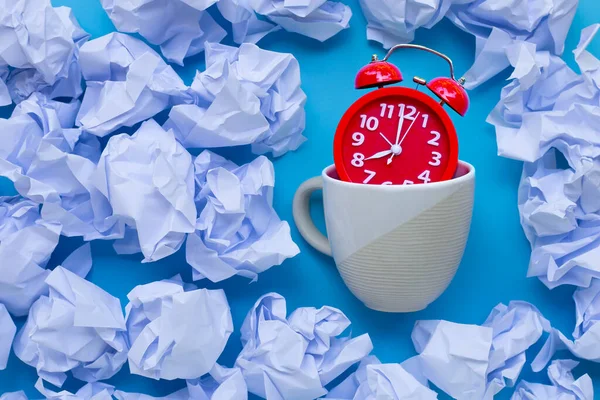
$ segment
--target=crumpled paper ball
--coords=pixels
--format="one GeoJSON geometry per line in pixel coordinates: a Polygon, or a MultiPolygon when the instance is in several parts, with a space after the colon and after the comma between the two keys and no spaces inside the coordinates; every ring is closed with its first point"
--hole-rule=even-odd
{"type": "Polygon", "coordinates": [[[83,130],[98,136],[105,136],[124,126],[129,127],[143,121],[176,104],[194,102],[194,98],[187,87],[176,72],[153,50],[143,41],[122,33],[111,33],[86,43],[81,47],[80,60],[82,71],[87,86],[76,121],[83,130]]]}
{"type": "Polygon", "coordinates": [[[223,17],[232,23],[233,37],[236,43],[255,43],[268,34],[282,29],[322,41],[329,39],[341,31],[348,28],[352,12],[349,6],[337,1],[314,0],[291,1],[287,0],[221,0],[216,4],[223,17]]]}
{"type": "MultiPolygon", "coordinates": [[[[48,293],[48,286],[45,281],[50,273],[47,265],[53,251],[58,243],[61,230],[61,226],[47,221],[40,217],[39,210],[40,206],[19,196],[12,197],[0,197],[0,259],[9,261],[0,263],[0,301],[14,317],[27,315],[32,304],[41,296],[48,293]]],[[[84,278],[89,273],[92,263],[90,244],[84,244],[69,255],[62,263],[63,267],[84,278]]]]}
{"type": "Polygon", "coordinates": [[[420,28],[431,28],[445,17],[459,28],[475,37],[475,60],[472,66],[464,75],[466,79],[465,87],[471,89],[485,82],[510,66],[506,50],[514,45],[525,41],[535,44],[539,50],[546,51],[556,55],[562,54],[566,37],[576,11],[578,1],[562,0],[530,1],[510,0],[359,0],[367,22],[367,39],[378,41],[387,49],[399,43],[411,42],[414,38],[415,31],[420,28]]]}
{"type": "Polygon", "coordinates": [[[225,368],[215,363],[209,374],[197,379],[187,380],[187,395],[186,399],[211,400],[248,400],[248,390],[243,376],[241,372],[238,368],[225,368]]]}
{"type": "Polygon", "coordinates": [[[178,276],[173,279],[159,281],[135,287],[128,295],[129,302],[126,308],[126,321],[128,340],[131,345],[128,355],[130,372],[155,379],[194,379],[211,371],[222,352],[233,329],[233,325],[229,306],[223,290],[196,289],[193,285],[185,285],[178,276]]]}
{"type": "Polygon", "coordinates": [[[4,304],[10,313],[16,316],[23,316],[27,314],[31,306],[47,289],[45,280],[49,272],[46,268],[48,261],[58,242],[61,230],[59,225],[46,222],[40,218],[39,205],[18,196],[12,197],[0,197],[0,259],[5,261],[0,264],[0,303],[4,304]]]}
{"type": "Polygon", "coordinates": [[[373,348],[369,335],[364,334],[355,338],[338,336],[348,328],[350,321],[340,310],[326,306],[320,308],[306,307],[299,308],[286,318],[286,301],[280,294],[270,293],[261,297],[249,312],[241,328],[241,336],[243,348],[236,361],[235,366],[241,369],[250,392],[267,399],[312,399],[324,396],[327,392],[324,386],[334,380],[351,366],[366,357],[373,348]]]}
{"type": "Polygon", "coordinates": [[[108,200],[112,209],[113,216],[130,228],[130,236],[125,238],[127,243],[117,245],[117,250],[121,253],[135,253],[141,251],[145,257],[143,262],[152,262],[170,255],[179,249],[185,238],[185,234],[193,232],[197,214],[194,202],[194,173],[191,155],[176,141],[172,131],[165,131],[153,120],[147,120],[133,135],[123,134],[112,136],[103,151],[93,178],[95,186],[108,200]]]}
{"type": "Polygon", "coordinates": [[[582,79],[580,75],[576,74],[560,57],[553,55],[547,51],[538,51],[534,43],[522,42],[517,45],[507,48],[506,53],[511,64],[515,69],[510,78],[511,82],[502,89],[499,102],[485,121],[495,126],[498,149],[498,154],[504,157],[527,161],[533,161],[539,157],[540,137],[521,130],[524,120],[530,118],[531,113],[551,111],[564,92],[581,83],[582,79]]]}
{"type": "Polygon", "coordinates": [[[516,388],[510,400],[593,400],[594,396],[593,383],[589,375],[585,374],[575,379],[571,371],[580,363],[573,360],[554,360],[548,368],[547,373],[552,385],[546,385],[538,383],[532,383],[525,381],[521,381],[516,388]]]}
{"type": "Polygon", "coordinates": [[[38,379],[35,385],[35,387],[41,394],[45,396],[46,400],[113,400],[112,396],[114,392],[114,386],[98,382],[88,383],[80,388],[75,394],[65,390],[57,392],[46,388],[42,379],[38,379]]]}
{"type": "Polygon", "coordinates": [[[199,214],[196,224],[196,231],[188,235],[186,246],[186,259],[192,267],[194,280],[207,278],[216,283],[235,275],[239,275],[255,280],[259,273],[275,265],[280,265],[285,259],[298,255],[299,249],[292,240],[288,223],[280,220],[273,208],[274,169],[272,163],[266,158],[261,156],[251,162],[240,167],[216,154],[206,150],[194,160],[196,187],[195,200],[199,214]]]}
{"type": "Polygon", "coordinates": [[[151,43],[160,46],[162,54],[168,61],[182,65],[184,58],[200,53],[204,50],[204,42],[218,43],[228,34],[212,17],[206,10],[218,0],[201,0],[197,1],[181,0],[101,0],[102,5],[117,29],[121,32],[138,33],[151,43]]]}
{"type": "Polygon", "coordinates": [[[593,161],[582,159],[582,165],[575,170],[559,168],[556,162],[557,154],[554,148],[535,163],[525,163],[519,189],[519,209],[521,213],[521,221],[526,235],[532,245],[532,250],[528,275],[537,277],[550,288],[565,284],[588,287],[593,279],[600,276],[595,261],[600,251],[593,243],[600,237],[600,231],[594,222],[600,220],[598,201],[600,172],[600,158],[593,161]]]}
{"type": "Polygon", "coordinates": [[[414,41],[415,31],[420,28],[431,28],[443,18],[453,2],[452,0],[434,0],[430,1],[416,0],[360,0],[360,5],[367,22],[367,39],[381,43],[386,50],[400,43],[408,43],[414,41]]]}
{"type": "Polygon", "coordinates": [[[519,42],[524,41],[536,44],[538,50],[545,51],[558,55],[563,54],[565,41],[577,8],[578,1],[552,0],[541,2],[524,2],[517,0],[467,1],[455,0],[446,15],[448,19],[461,29],[475,36],[476,50],[476,56],[473,66],[464,74],[467,88],[473,88],[493,77],[511,65],[503,49],[519,42]]]}
{"type": "Polygon", "coordinates": [[[374,356],[369,356],[362,360],[356,371],[329,392],[325,398],[339,400],[373,400],[377,399],[396,400],[437,400],[437,393],[428,388],[426,380],[422,383],[400,364],[383,364],[374,356]]]}
{"type": "Polygon", "coordinates": [[[92,283],[59,266],[48,275],[46,282],[49,287],[49,295],[40,297],[32,306],[25,324],[19,331],[15,339],[13,348],[17,357],[27,364],[36,368],[40,378],[59,387],[64,383],[68,370],[75,378],[88,382],[93,382],[110,378],[118,372],[127,359],[128,348],[125,322],[119,300],[92,283]]]}
{"type": "Polygon", "coordinates": [[[550,324],[532,304],[514,300],[507,306],[501,303],[496,306],[482,325],[461,324],[440,320],[417,321],[412,333],[412,338],[415,349],[419,354],[414,361],[419,363],[420,373],[440,389],[455,398],[478,400],[491,398],[507,386],[514,386],[526,361],[525,351],[539,341],[544,332],[551,332],[550,324]]]}
{"type": "Polygon", "coordinates": [[[80,104],[77,100],[67,103],[51,100],[38,93],[34,93],[26,100],[17,105],[9,119],[0,119],[0,129],[3,133],[3,140],[0,144],[0,175],[8,178],[13,182],[17,191],[23,196],[43,205],[41,214],[44,220],[62,225],[62,234],[66,236],[82,236],[85,240],[118,238],[123,236],[124,229],[112,215],[112,211],[107,200],[94,186],[91,179],[101,152],[100,144],[98,138],[73,127],[80,104]]]}
{"type": "Polygon", "coordinates": [[[248,391],[243,377],[239,368],[224,368],[216,363],[209,374],[199,378],[186,381],[187,387],[170,394],[165,397],[159,398],[137,393],[129,393],[121,391],[115,391],[114,396],[119,400],[157,400],[161,399],[178,400],[248,400],[248,391]]]}
{"type": "Polygon", "coordinates": [[[297,149],[306,139],[302,134],[305,127],[305,114],[304,107],[307,97],[300,87],[300,74],[298,62],[292,54],[280,53],[264,50],[252,44],[242,44],[239,48],[210,43],[206,45],[206,71],[197,73],[191,88],[197,98],[196,104],[184,104],[173,107],[164,128],[174,129],[177,139],[187,148],[209,148],[234,146],[251,144],[254,154],[272,153],[275,158],[289,151],[297,149]]]}
{"type": "Polygon", "coordinates": [[[532,363],[532,369],[535,371],[541,371],[550,361],[559,350],[569,350],[574,356],[584,359],[600,362],[600,349],[597,344],[600,333],[600,323],[598,323],[600,316],[600,279],[593,279],[588,288],[578,288],[575,292],[573,296],[576,308],[576,324],[573,334],[573,340],[569,339],[561,332],[553,328],[544,345],[532,363]]]}
{"type": "Polygon", "coordinates": [[[90,36],[79,26],[69,7],[52,7],[50,0],[1,0],[0,5],[0,40],[3,44],[0,50],[0,81],[5,81],[6,88],[0,83],[0,106],[11,103],[6,94],[6,90],[17,104],[35,92],[40,92],[50,98],[66,97],[71,98],[78,98],[83,92],[81,84],[82,74],[78,63],[79,49],[90,36]],[[10,74],[6,67],[10,67],[10,74]],[[2,69],[8,73],[1,73],[2,69]]]}
{"type": "Polygon", "coordinates": [[[511,54],[511,61],[515,67],[514,79],[503,91],[500,101],[487,120],[495,126],[498,139],[499,153],[525,162],[519,190],[518,204],[524,231],[533,248],[527,275],[537,277],[550,288],[565,284],[588,287],[592,279],[600,277],[596,261],[600,253],[600,247],[595,244],[600,237],[600,140],[597,134],[597,127],[600,122],[600,60],[587,51],[587,47],[600,29],[599,23],[582,30],[580,41],[574,52],[581,74],[577,74],[556,57],[540,51],[534,45],[522,45],[511,54]]]}

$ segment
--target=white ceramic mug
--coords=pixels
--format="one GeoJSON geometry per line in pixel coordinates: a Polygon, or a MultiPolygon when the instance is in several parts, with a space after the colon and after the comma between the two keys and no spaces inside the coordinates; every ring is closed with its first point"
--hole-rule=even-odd
{"type": "Polygon", "coordinates": [[[369,308],[387,312],[411,312],[423,309],[441,295],[454,276],[462,257],[468,237],[472,215],[475,180],[475,170],[472,165],[461,161],[454,179],[435,183],[402,186],[398,185],[383,186],[352,183],[339,180],[334,165],[325,168],[321,176],[309,179],[299,187],[294,197],[293,212],[295,222],[301,234],[308,243],[320,252],[332,256],[344,281],[353,294],[369,308]],[[310,216],[309,204],[311,193],[323,189],[324,209],[328,239],[316,228],[310,216]]]}

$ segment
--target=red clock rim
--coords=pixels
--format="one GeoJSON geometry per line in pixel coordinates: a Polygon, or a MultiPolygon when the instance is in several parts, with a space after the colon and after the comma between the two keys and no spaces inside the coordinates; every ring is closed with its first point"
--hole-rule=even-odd
{"type": "Polygon", "coordinates": [[[444,109],[436,100],[420,91],[410,88],[408,87],[391,87],[381,88],[368,93],[356,100],[344,114],[337,127],[334,139],[334,162],[338,174],[341,179],[348,182],[353,182],[346,171],[342,157],[343,140],[346,129],[354,115],[363,107],[367,104],[382,97],[393,95],[411,97],[427,105],[438,114],[445,129],[448,134],[449,146],[449,156],[450,160],[440,180],[444,181],[452,179],[458,165],[458,140],[455,127],[451,119],[444,109]]]}

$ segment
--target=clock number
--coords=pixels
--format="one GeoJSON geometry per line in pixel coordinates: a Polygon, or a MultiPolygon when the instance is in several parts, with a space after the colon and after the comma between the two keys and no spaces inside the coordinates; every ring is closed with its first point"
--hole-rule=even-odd
{"type": "Polygon", "coordinates": [[[369,175],[363,182],[365,184],[366,184],[371,181],[374,176],[375,178],[376,173],[377,172],[365,169],[364,172],[369,175]]]}
{"type": "Polygon", "coordinates": [[[441,136],[439,132],[435,131],[432,130],[430,133],[435,136],[435,137],[427,142],[429,144],[435,146],[439,146],[439,142],[438,142],[441,136]]]}
{"type": "Polygon", "coordinates": [[[422,114],[423,120],[422,127],[425,128],[426,128],[428,121],[428,116],[429,118],[428,114],[422,114]]]}
{"type": "Polygon", "coordinates": [[[363,144],[365,139],[365,135],[360,132],[354,132],[352,136],[353,141],[352,146],[359,146],[363,144]]]}
{"type": "Polygon", "coordinates": [[[439,166],[441,163],[442,154],[438,152],[434,151],[431,152],[433,160],[429,161],[429,165],[434,166],[439,166]]]}
{"type": "Polygon", "coordinates": [[[387,117],[388,119],[392,118],[394,110],[394,105],[389,105],[385,103],[381,103],[380,105],[381,109],[380,117],[382,117],[382,118],[386,116],[386,109],[387,111],[387,117]]]}
{"type": "Polygon", "coordinates": [[[360,127],[364,129],[365,128],[371,131],[375,131],[378,127],[379,122],[377,118],[372,116],[371,117],[367,117],[367,115],[363,114],[361,115],[360,116],[361,120],[360,127]]]}
{"type": "Polygon", "coordinates": [[[403,185],[413,185],[414,183],[413,181],[409,180],[404,180],[403,185]]]}
{"type": "Polygon", "coordinates": [[[419,180],[423,181],[423,183],[427,183],[431,181],[430,177],[430,171],[428,170],[424,170],[418,177],[419,180]]]}
{"type": "Polygon", "coordinates": [[[382,185],[392,185],[394,184],[390,181],[386,181],[382,183],[380,184],[382,185]]]}
{"type": "Polygon", "coordinates": [[[415,120],[416,107],[409,105],[402,104],[398,104],[399,110],[399,117],[413,121],[415,120]],[[408,114],[404,114],[406,109],[408,109],[409,110],[408,114]]]}
{"type": "Polygon", "coordinates": [[[364,161],[365,157],[362,153],[358,153],[358,152],[353,154],[353,159],[351,160],[351,164],[355,167],[361,167],[364,165],[364,161]]]}

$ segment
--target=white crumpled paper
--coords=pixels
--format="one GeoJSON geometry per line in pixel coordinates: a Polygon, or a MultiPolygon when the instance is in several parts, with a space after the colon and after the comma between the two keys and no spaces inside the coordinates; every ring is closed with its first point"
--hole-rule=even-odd
{"type": "Polygon", "coordinates": [[[62,225],[61,234],[68,236],[82,236],[85,240],[118,238],[123,236],[123,228],[112,216],[110,205],[104,196],[92,185],[91,178],[101,152],[99,140],[93,135],[72,128],[80,104],[78,100],[67,103],[50,100],[39,93],[35,93],[16,107],[9,119],[0,119],[0,129],[3,134],[3,139],[0,143],[0,175],[8,178],[13,182],[17,191],[23,196],[43,205],[42,216],[45,220],[62,225]]]}
{"type": "Polygon", "coordinates": [[[234,41],[239,44],[246,42],[255,43],[270,33],[282,29],[300,34],[321,41],[327,40],[349,26],[349,21],[352,15],[350,7],[340,2],[323,0],[221,0],[216,4],[223,17],[232,23],[234,41]]]}
{"type": "Polygon", "coordinates": [[[6,85],[6,78],[8,77],[9,71],[8,66],[0,65],[0,107],[8,105],[12,103],[12,101],[8,87],[6,85]]]}
{"type": "Polygon", "coordinates": [[[412,336],[416,351],[420,353],[417,358],[421,369],[420,373],[439,388],[454,398],[479,400],[490,399],[506,386],[513,387],[526,361],[525,351],[539,340],[544,331],[550,331],[550,324],[535,307],[528,303],[515,301],[506,306],[502,304],[496,305],[482,326],[453,323],[439,320],[417,321],[412,336]]]}
{"type": "Polygon", "coordinates": [[[198,99],[197,104],[184,104],[173,107],[164,128],[173,128],[179,141],[187,148],[212,148],[252,144],[252,151],[257,154],[272,152],[275,157],[280,156],[288,151],[297,149],[306,139],[302,134],[305,126],[305,108],[306,96],[300,87],[300,75],[298,63],[293,55],[263,50],[252,44],[243,44],[238,48],[216,44],[206,44],[206,71],[197,74],[191,87],[198,99]]]}
{"type": "Polygon", "coordinates": [[[187,387],[164,397],[154,397],[142,394],[116,391],[114,395],[118,400],[248,400],[248,391],[242,374],[240,370],[236,368],[228,369],[215,364],[213,368],[208,375],[195,379],[187,380],[187,387]]]}
{"type": "Polygon", "coordinates": [[[77,124],[85,131],[98,136],[105,136],[124,126],[128,127],[152,117],[161,111],[180,103],[191,103],[195,100],[179,76],[158,54],[142,41],[122,33],[112,33],[85,43],[80,49],[80,63],[87,86],[81,107],[77,116],[77,124]]]}
{"type": "Polygon", "coordinates": [[[576,325],[573,334],[574,340],[570,340],[562,333],[556,329],[552,330],[547,340],[532,364],[533,371],[541,371],[558,350],[568,350],[574,355],[580,358],[600,362],[600,348],[598,345],[598,337],[600,337],[600,299],[600,280],[593,279],[589,288],[578,288],[573,295],[576,307],[576,325]]]}
{"type": "Polygon", "coordinates": [[[327,394],[326,398],[334,400],[374,400],[378,399],[393,400],[433,400],[437,399],[437,393],[431,390],[424,384],[415,378],[409,371],[405,370],[401,364],[381,364],[375,356],[367,356],[360,364],[357,370],[327,394]]]}
{"type": "Polygon", "coordinates": [[[371,352],[373,346],[367,333],[355,338],[347,337],[337,338],[351,323],[340,310],[326,306],[319,309],[308,307],[299,308],[286,318],[286,303],[283,297],[275,293],[270,293],[261,297],[247,315],[241,330],[243,349],[237,359],[236,366],[241,369],[250,392],[267,399],[313,399],[325,395],[328,391],[323,387],[339,376],[351,366],[361,360],[371,352]]]}
{"type": "MultiPolygon", "coordinates": [[[[534,371],[542,371],[558,350],[568,350],[578,357],[600,362],[600,353],[597,349],[600,326],[597,322],[600,287],[598,280],[600,272],[597,261],[600,256],[598,241],[600,237],[600,141],[597,134],[597,127],[600,123],[600,61],[587,51],[587,47],[600,29],[599,23],[582,30],[580,42],[574,52],[581,74],[574,72],[559,58],[538,44],[528,43],[516,43],[505,50],[515,70],[510,83],[503,89],[500,101],[487,119],[496,127],[499,155],[525,161],[519,192],[519,208],[524,231],[532,246],[532,252],[528,275],[537,277],[550,288],[565,284],[579,286],[574,295],[577,312],[577,321],[572,340],[554,328],[531,366],[534,371]]],[[[573,361],[559,361],[549,367],[549,374],[554,386],[524,383],[517,391],[514,398],[592,398],[591,386],[586,375],[575,382],[569,371],[574,367],[573,361]]]]}
{"type": "Polygon", "coordinates": [[[133,237],[126,238],[128,252],[142,251],[145,262],[156,261],[178,251],[185,238],[185,234],[193,232],[196,219],[196,207],[194,203],[194,172],[191,155],[176,141],[172,131],[165,131],[153,119],[143,123],[134,135],[122,134],[111,137],[101,155],[93,180],[97,188],[110,202],[114,217],[137,231],[137,241],[134,232],[129,232],[133,237]]]}
{"type": "Polygon", "coordinates": [[[413,40],[415,31],[420,27],[431,28],[445,16],[462,30],[475,36],[476,56],[473,66],[465,74],[467,88],[474,88],[510,66],[507,52],[515,43],[526,41],[535,44],[539,50],[548,51],[559,56],[564,51],[564,43],[578,4],[578,0],[539,0],[533,1],[504,0],[359,0],[368,23],[367,28],[367,39],[381,42],[386,49],[398,43],[405,43],[413,40]]]}
{"type": "Polygon", "coordinates": [[[196,224],[196,231],[188,236],[186,244],[186,259],[193,269],[194,280],[207,278],[216,283],[235,275],[239,275],[256,280],[259,273],[275,265],[279,265],[286,259],[299,254],[299,249],[292,240],[288,223],[280,220],[273,208],[274,169],[272,163],[266,158],[261,156],[251,162],[240,167],[216,154],[206,150],[195,159],[196,203],[199,214],[196,224]]]}
{"type": "Polygon", "coordinates": [[[66,377],[66,372],[71,371],[75,378],[88,382],[93,382],[109,378],[118,372],[126,360],[128,348],[125,330],[125,322],[119,300],[90,282],[59,266],[48,275],[46,282],[50,289],[49,295],[40,297],[32,306],[26,323],[18,332],[13,345],[14,352],[23,362],[36,368],[40,377],[58,387],[62,386],[66,377]]]}
{"type": "Polygon", "coordinates": [[[536,383],[532,383],[525,381],[521,381],[516,388],[511,400],[594,400],[594,395],[593,384],[589,375],[585,374],[575,380],[571,372],[579,363],[572,360],[554,360],[548,368],[548,377],[553,385],[547,385],[536,383]]]}
{"type": "Polygon", "coordinates": [[[15,334],[16,334],[16,327],[14,323],[5,306],[0,303],[0,371],[6,369],[7,363],[15,334]]]}
{"type": "MultiPolygon", "coordinates": [[[[23,316],[27,314],[32,304],[41,296],[48,293],[48,287],[45,281],[51,271],[46,269],[48,261],[58,242],[60,233],[60,226],[47,222],[40,217],[38,205],[31,201],[16,197],[0,197],[0,259],[7,261],[0,263],[0,303],[5,305],[9,312],[16,316],[23,316]]],[[[85,244],[73,252],[63,262],[61,266],[84,278],[89,272],[92,266],[91,250],[89,244],[85,244]]]]}
{"type": "Polygon", "coordinates": [[[221,41],[227,33],[205,10],[218,0],[198,0],[194,1],[182,0],[101,0],[102,5],[117,29],[121,32],[138,33],[151,43],[160,46],[162,53],[168,61],[183,65],[183,59],[203,51],[205,42],[216,43],[221,41]]]}
{"type": "Polygon", "coordinates": [[[36,389],[43,395],[45,396],[46,400],[112,400],[112,396],[114,391],[114,387],[110,385],[98,382],[89,383],[83,386],[74,394],[65,390],[58,392],[45,388],[44,383],[42,379],[38,379],[35,385],[36,389]]]}
{"type": "Polygon", "coordinates": [[[49,259],[58,242],[60,234],[60,226],[43,221],[39,214],[39,205],[16,196],[14,197],[0,197],[0,259],[4,260],[0,265],[0,301],[14,316],[23,316],[27,314],[31,306],[47,289],[45,279],[50,271],[45,270],[49,259]]]}
{"type": "Polygon", "coordinates": [[[508,0],[468,1],[456,0],[446,15],[450,21],[463,30],[474,35],[476,44],[476,56],[473,66],[464,74],[467,88],[473,88],[491,78],[506,68],[510,66],[505,50],[516,42],[525,41],[536,44],[538,51],[548,51],[553,54],[560,55],[564,52],[564,43],[578,5],[578,0],[555,0],[533,1],[524,2],[519,0],[508,0]]]}
{"type": "Polygon", "coordinates": [[[0,400],[28,400],[28,398],[25,393],[25,392],[21,390],[22,391],[3,393],[5,394],[0,395],[0,400]]]}
{"type": "Polygon", "coordinates": [[[597,72],[600,68],[600,61],[585,49],[600,28],[600,23],[583,30],[580,42],[574,53],[582,74],[578,75],[561,60],[545,52],[536,51],[535,46],[524,44],[515,48],[510,60],[515,67],[514,80],[503,90],[501,100],[488,118],[489,123],[495,124],[500,155],[525,161],[519,192],[519,208],[525,233],[532,246],[532,252],[528,275],[537,277],[550,288],[565,284],[588,287],[593,277],[600,277],[600,269],[596,261],[600,255],[600,248],[597,244],[600,233],[600,189],[600,142],[597,131],[600,121],[600,79],[597,72]]]}
{"type": "Polygon", "coordinates": [[[564,92],[582,82],[582,78],[577,74],[560,58],[545,51],[537,51],[536,45],[532,43],[521,42],[507,49],[507,54],[512,66],[515,68],[510,78],[511,82],[502,89],[500,100],[487,118],[487,122],[495,126],[498,149],[498,154],[505,157],[531,162],[539,158],[541,145],[547,139],[520,128],[525,122],[534,117],[536,112],[551,111],[564,92]]]}
{"type": "Polygon", "coordinates": [[[413,42],[415,31],[420,27],[431,28],[443,18],[452,4],[453,0],[360,0],[361,7],[367,22],[367,39],[376,41],[382,44],[384,48],[388,49],[397,44],[413,42]]]}
{"type": "Polygon", "coordinates": [[[175,279],[159,281],[135,287],[128,295],[129,303],[126,307],[126,320],[128,340],[131,347],[128,355],[130,372],[155,379],[193,379],[208,373],[215,366],[217,359],[222,352],[233,329],[229,306],[224,292],[220,290],[197,289],[193,287],[185,287],[178,275],[175,279]]]}
{"type": "Polygon", "coordinates": [[[0,0],[0,7],[0,78],[0,106],[11,103],[8,93],[16,103],[20,102],[35,92],[40,92],[51,98],[65,97],[76,98],[82,94],[81,73],[78,63],[79,48],[90,36],[81,29],[68,7],[52,7],[50,0],[0,0]],[[11,69],[9,74],[7,66],[11,69]]]}

